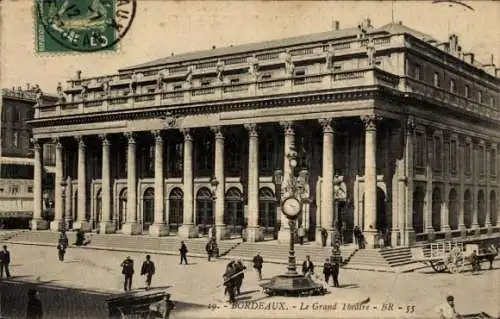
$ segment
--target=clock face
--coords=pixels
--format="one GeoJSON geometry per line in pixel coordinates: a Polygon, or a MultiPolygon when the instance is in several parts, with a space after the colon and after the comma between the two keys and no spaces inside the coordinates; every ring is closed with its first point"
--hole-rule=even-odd
{"type": "Polygon", "coordinates": [[[282,206],[282,210],[284,214],[292,218],[295,218],[301,211],[301,204],[299,200],[293,197],[289,197],[284,200],[282,206]]]}

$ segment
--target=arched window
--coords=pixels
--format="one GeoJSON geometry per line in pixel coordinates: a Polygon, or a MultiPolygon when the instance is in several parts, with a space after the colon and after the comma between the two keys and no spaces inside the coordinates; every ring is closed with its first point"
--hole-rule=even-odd
{"type": "Polygon", "coordinates": [[[150,225],[154,222],[154,189],[150,187],[145,190],[143,198],[143,228],[146,232],[148,230],[150,225]]]}
{"type": "Polygon", "coordinates": [[[450,191],[448,199],[449,201],[448,217],[449,221],[449,225],[452,230],[454,230],[458,229],[459,221],[459,209],[458,196],[456,190],[452,188],[450,191]]]}
{"type": "Polygon", "coordinates": [[[276,217],[276,198],[273,192],[270,188],[264,187],[259,190],[259,212],[258,223],[260,227],[263,227],[265,232],[269,233],[273,232],[277,222],[276,217]]]}
{"type": "Polygon", "coordinates": [[[478,213],[478,223],[480,227],[484,227],[486,222],[486,204],[485,195],[483,190],[479,190],[478,195],[477,203],[478,213]]]}
{"type": "Polygon", "coordinates": [[[496,200],[496,195],[495,191],[491,191],[490,196],[490,221],[492,226],[496,226],[498,221],[497,205],[496,200]]]}
{"type": "Polygon", "coordinates": [[[176,231],[182,225],[183,221],[183,191],[179,188],[175,188],[170,192],[169,199],[169,221],[170,229],[176,231]]]}
{"type": "Polygon", "coordinates": [[[239,189],[233,187],[228,190],[225,195],[225,201],[224,222],[228,227],[231,233],[240,233],[244,225],[243,197],[239,189]]]}
{"type": "Polygon", "coordinates": [[[102,189],[99,189],[96,195],[96,200],[95,205],[96,203],[95,214],[95,223],[96,223],[95,227],[99,227],[98,224],[101,221],[102,217],[102,189]]]}
{"type": "Polygon", "coordinates": [[[463,196],[464,196],[464,223],[466,227],[467,228],[471,228],[472,224],[472,207],[473,203],[472,202],[472,198],[470,190],[466,190],[466,191],[463,196]]]}
{"type": "Polygon", "coordinates": [[[441,195],[441,191],[440,189],[436,187],[433,191],[432,198],[432,226],[435,232],[436,231],[440,231],[441,223],[441,214],[440,214],[442,202],[441,195]]]}
{"type": "Polygon", "coordinates": [[[415,233],[423,233],[423,215],[424,197],[425,195],[423,191],[420,187],[417,187],[417,188],[413,194],[413,226],[415,233]]]}
{"type": "Polygon", "coordinates": [[[123,188],[125,189],[122,189],[119,195],[118,212],[117,221],[117,225],[118,229],[122,229],[123,224],[126,222],[127,202],[127,188],[123,188]]]}
{"type": "Polygon", "coordinates": [[[199,232],[203,234],[207,234],[210,227],[214,224],[213,207],[213,200],[211,192],[208,188],[202,188],[197,192],[196,199],[196,223],[199,229],[199,232]]]}

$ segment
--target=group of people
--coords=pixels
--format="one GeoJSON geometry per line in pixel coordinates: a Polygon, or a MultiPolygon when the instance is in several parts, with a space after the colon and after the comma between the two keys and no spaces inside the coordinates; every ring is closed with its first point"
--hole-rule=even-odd
{"type": "Polygon", "coordinates": [[[208,261],[210,261],[212,257],[219,257],[219,249],[215,238],[213,237],[211,237],[209,241],[207,243],[205,247],[208,257],[208,261]]]}
{"type": "Polygon", "coordinates": [[[360,249],[365,249],[366,243],[365,237],[364,236],[359,226],[355,226],[353,230],[354,240],[355,238],[355,244],[359,246],[357,247],[360,249]]]}
{"type": "MultiPolygon", "coordinates": [[[[130,256],[127,256],[121,264],[122,269],[122,273],[124,276],[124,291],[130,291],[132,286],[132,281],[134,273],[134,263],[130,256]]],[[[151,255],[146,255],[145,261],[143,263],[141,269],[141,276],[146,276],[146,290],[149,290],[151,286],[152,278],[155,273],[155,264],[151,259],[151,255]]]]}
{"type": "Polygon", "coordinates": [[[232,303],[236,302],[235,295],[240,295],[244,277],[244,272],[246,268],[240,260],[237,261],[233,260],[227,264],[225,272],[223,275],[224,285],[225,286],[224,295],[229,295],[229,302],[232,303]]]}

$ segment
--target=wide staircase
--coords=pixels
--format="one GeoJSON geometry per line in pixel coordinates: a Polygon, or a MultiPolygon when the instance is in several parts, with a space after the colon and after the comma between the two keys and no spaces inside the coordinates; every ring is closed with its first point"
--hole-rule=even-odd
{"type": "Polygon", "coordinates": [[[396,272],[409,267],[403,267],[414,264],[412,257],[410,248],[404,247],[400,248],[370,249],[362,249],[357,251],[350,261],[346,268],[357,269],[368,269],[382,271],[396,272]]]}

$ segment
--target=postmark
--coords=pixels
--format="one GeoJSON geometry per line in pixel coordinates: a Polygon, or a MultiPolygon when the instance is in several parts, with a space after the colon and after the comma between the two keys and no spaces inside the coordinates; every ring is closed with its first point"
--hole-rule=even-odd
{"type": "Polygon", "coordinates": [[[116,50],[118,42],[125,36],[133,23],[136,11],[136,0],[34,0],[35,10],[36,48],[37,52],[61,53],[74,51],[81,52],[93,52],[105,50],[116,50]]]}

